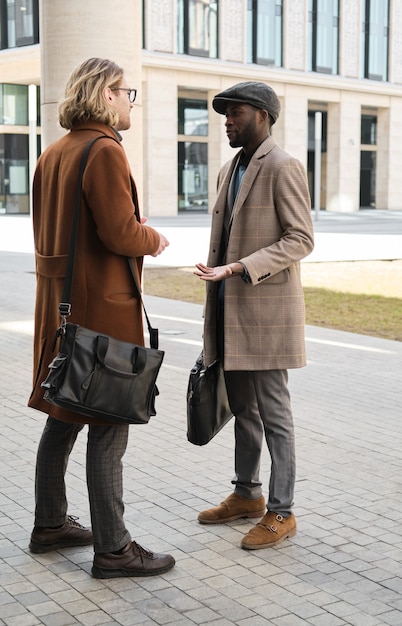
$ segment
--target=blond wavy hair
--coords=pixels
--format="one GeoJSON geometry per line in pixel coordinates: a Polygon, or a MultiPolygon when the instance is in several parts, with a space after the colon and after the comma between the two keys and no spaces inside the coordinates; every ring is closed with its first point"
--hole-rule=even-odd
{"type": "Polygon", "coordinates": [[[117,125],[118,115],[104,98],[104,89],[118,87],[123,77],[123,69],[110,60],[98,58],[90,58],[74,69],[66,85],[64,99],[59,106],[59,123],[64,128],[70,130],[78,124],[89,120],[96,121],[111,126],[117,125]]]}

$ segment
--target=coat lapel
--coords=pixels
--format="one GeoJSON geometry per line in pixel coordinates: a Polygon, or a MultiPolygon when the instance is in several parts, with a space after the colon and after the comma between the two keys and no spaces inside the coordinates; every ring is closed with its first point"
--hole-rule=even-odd
{"type": "Polygon", "coordinates": [[[257,176],[261,166],[261,160],[276,144],[275,140],[270,136],[268,136],[257,149],[250,161],[245,173],[235,202],[232,214],[232,221],[234,216],[238,214],[245,202],[257,176]]]}
{"type": "Polygon", "coordinates": [[[228,163],[226,172],[223,176],[223,180],[220,186],[216,201],[216,206],[225,207],[226,202],[230,200],[230,193],[233,199],[233,179],[232,175],[235,168],[237,164],[239,158],[240,152],[232,159],[232,161],[228,163]]]}
{"type": "Polygon", "coordinates": [[[234,217],[234,216],[238,214],[246,199],[253,185],[255,179],[259,171],[261,165],[259,160],[252,159],[249,164],[246,170],[238,193],[235,201],[232,213],[232,222],[234,217]]]}

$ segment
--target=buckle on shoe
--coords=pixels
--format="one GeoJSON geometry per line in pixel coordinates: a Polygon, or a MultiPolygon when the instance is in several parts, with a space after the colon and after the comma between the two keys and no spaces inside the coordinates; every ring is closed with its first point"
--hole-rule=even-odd
{"type": "MultiPolygon", "coordinates": [[[[274,533],[277,533],[278,531],[278,527],[273,523],[270,525],[267,524],[265,525],[267,529],[274,533]]],[[[284,517],[280,514],[278,513],[276,514],[275,515],[275,521],[279,522],[280,525],[284,520],[284,517]]]]}

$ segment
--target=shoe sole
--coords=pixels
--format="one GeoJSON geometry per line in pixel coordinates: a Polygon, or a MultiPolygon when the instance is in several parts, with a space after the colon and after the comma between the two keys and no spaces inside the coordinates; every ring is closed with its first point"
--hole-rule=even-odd
{"type": "Polygon", "coordinates": [[[286,539],[295,536],[297,532],[297,528],[294,528],[285,535],[276,541],[263,544],[246,544],[242,539],[241,546],[242,549],[250,550],[254,550],[267,548],[276,546],[282,542],[286,539]]]}
{"type": "Polygon", "coordinates": [[[93,565],[92,570],[92,574],[94,578],[101,579],[115,578],[126,577],[146,577],[160,575],[172,569],[176,562],[173,562],[172,564],[156,570],[128,570],[123,568],[121,569],[107,569],[99,567],[100,566],[93,565]]]}
{"type": "Polygon", "coordinates": [[[39,554],[55,551],[63,548],[85,546],[94,544],[92,539],[89,541],[75,541],[71,540],[71,541],[60,542],[48,545],[40,544],[31,540],[29,545],[29,549],[32,553],[39,554]]]}
{"type": "Polygon", "coordinates": [[[263,510],[259,511],[241,514],[233,515],[227,518],[222,519],[210,520],[206,520],[198,518],[199,523],[204,524],[222,524],[237,520],[238,519],[251,518],[249,519],[258,518],[262,518],[266,512],[265,507],[263,510]]]}

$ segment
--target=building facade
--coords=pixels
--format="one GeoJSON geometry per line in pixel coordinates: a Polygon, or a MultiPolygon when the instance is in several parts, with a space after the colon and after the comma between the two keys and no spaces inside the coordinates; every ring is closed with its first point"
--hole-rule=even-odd
{"type": "Polygon", "coordinates": [[[209,211],[213,206],[217,173],[221,165],[235,153],[227,144],[223,118],[212,110],[213,95],[239,81],[253,80],[266,82],[276,90],[282,105],[281,115],[272,132],[278,143],[306,165],[313,202],[329,211],[356,211],[360,208],[402,209],[402,178],[399,174],[402,153],[402,0],[118,0],[111,16],[109,3],[87,0],[83,8],[78,0],[0,0],[0,213],[29,213],[29,192],[31,176],[42,139],[42,147],[61,134],[57,124],[57,98],[72,67],[89,56],[108,56],[125,67],[129,80],[140,90],[132,127],[124,141],[140,191],[144,215],[171,216],[181,212],[209,211]],[[77,11],[80,18],[80,30],[77,35],[77,11]],[[38,106],[40,90],[42,106],[38,106]]]}

